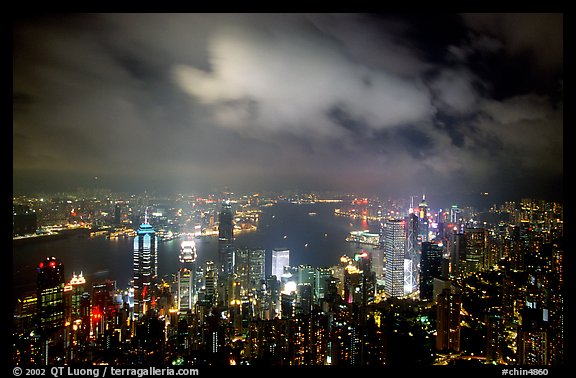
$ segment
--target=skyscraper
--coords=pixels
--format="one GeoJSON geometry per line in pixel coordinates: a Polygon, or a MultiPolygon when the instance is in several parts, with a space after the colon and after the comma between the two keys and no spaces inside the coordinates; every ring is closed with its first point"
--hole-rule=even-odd
{"type": "Polygon", "coordinates": [[[465,273],[471,273],[480,271],[486,269],[485,258],[488,253],[488,232],[483,228],[466,228],[464,233],[466,242],[465,273]]]}
{"type": "Polygon", "coordinates": [[[384,240],[384,250],[386,259],[385,268],[385,291],[387,295],[394,297],[400,297],[404,295],[404,263],[406,239],[405,228],[405,221],[402,219],[388,219],[384,224],[383,234],[384,240]]]}
{"type": "Polygon", "coordinates": [[[157,274],[158,242],[155,231],[148,222],[147,212],[144,221],[137,230],[137,235],[134,239],[133,272],[134,286],[134,320],[138,320],[140,316],[146,313],[149,308],[152,296],[151,289],[151,285],[157,274]]]}
{"type": "Polygon", "coordinates": [[[63,341],[65,320],[65,311],[64,288],[65,284],[63,264],[54,257],[48,257],[44,261],[40,262],[37,271],[37,297],[38,325],[42,347],[42,359],[45,365],[49,363],[55,355],[51,351],[53,345],[63,345],[63,341]]]}
{"type": "Polygon", "coordinates": [[[219,236],[218,247],[219,269],[219,273],[226,277],[230,276],[233,272],[234,262],[234,249],[233,242],[234,238],[233,231],[233,215],[231,205],[229,201],[224,201],[222,204],[222,208],[219,217],[219,236]]]}
{"type": "Polygon", "coordinates": [[[265,279],[265,250],[261,249],[241,248],[235,251],[236,256],[235,259],[235,265],[234,270],[241,284],[241,292],[244,293],[255,291],[259,287],[261,282],[265,279]]]}
{"type": "Polygon", "coordinates": [[[405,265],[407,265],[411,268],[404,273],[406,274],[405,281],[405,286],[406,295],[418,289],[419,276],[420,256],[421,245],[418,242],[418,224],[419,226],[418,217],[411,212],[406,219],[406,251],[405,260],[409,261],[409,264],[405,261],[405,265]]]}
{"type": "Polygon", "coordinates": [[[178,310],[185,313],[187,311],[192,309],[194,305],[197,292],[196,287],[196,262],[197,258],[195,241],[191,240],[183,240],[181,244],[179,259],[178,284],[178,296],[177,300],[178,310]]]}
{"type": "Polygon", "coordinates": [[[439,351],[447,351],[460,352],[460,324],[461,294],[451,292],[451,289],[444,289],[441,294],[437,297],[438,301],[437,308],[437,325],[436,348],[439,351]]]}
{"type": "Polygon", "coordinates": [[[428,235],[429,229],[429,221],[428,217],[429,213],[429,208],[424,195],[423,194],[422,200],[419,204],[419,212],[418,216],[419,224],[419,231],[418,233],[421,238],[421,242],[429,241],[428,235]]]}
{"type": "Polygon", "coordinates": [[[441,244],[430,242],[422,242],[421,274],[420,281],[420,299],[433,300],[433,286],[434,278],[440,278],[442,275],[443,248],[441,244]]]}
{"type": "Polygon", "coordinates": [[[39,263],[37,279],[38,317],[38,322],[41,333],[48,334],[64,326],[64,288],[65,284],[64,275],[64,268],[61,262],[54,257],[50,257],[39,263]]]}
{"type": "Polygon", "coordinates": [[[272,269],[271,274],[276,276],[276,280],[280,281],[284,270],[284,266],[289,266],[289,258],[290,252],[288,249],[280,248],[276,248],[272,250],[272,269]]]}

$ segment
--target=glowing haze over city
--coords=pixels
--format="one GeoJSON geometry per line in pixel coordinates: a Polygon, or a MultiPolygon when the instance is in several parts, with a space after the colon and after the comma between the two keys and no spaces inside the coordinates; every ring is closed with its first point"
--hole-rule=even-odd
{"type": "Polygon", "coordinates": [[[185,374],[232,365],[279,366],[429,367],[434,365],[497,368],[496,374],[518,375],[507,367],[537,367],[539,375],[566,364],[563,172],[563,15],[558,13],[365,13],[81,13],[38,13],[13,16],[13,319],[11,361],[14,366],[101,366],[82,372],[95,375],[110,367],[113,375],[139,375],[116,367],[151,365],[170,375],[174,366],[192,368],[185,374]]]}

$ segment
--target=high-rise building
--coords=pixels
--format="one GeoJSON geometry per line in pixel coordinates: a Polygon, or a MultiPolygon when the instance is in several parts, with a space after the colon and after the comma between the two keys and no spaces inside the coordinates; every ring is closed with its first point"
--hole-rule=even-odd
{"type": "Polygon", "coordinates": [[[433,290],[434,278],[440,278],[442,275],[443,247],[442,243],[428,242],[422,242],[421,274],[420,281],[420,299],[433,300],[433,290]]]}
{"type": "Polygon", "coordinates": [[[224,201],[222,204],[222,208],[219,217],[219,224],[218,228],[219,232],[218,250],[219,268],[219,274],[223,277],[228,277],[233,274],[234,260],[235,257],[234,252],[234,247],[233,243],[234,239],[233,230],[233,214],[231,205],[229,201],[224,201]]]}
{"type": "Polygon", "coordinates": [[[460,320],[461,298],[461,294],[452,292],[450,289],[445,289],[437,298],[437,325],[436,350],[441,351],[445,351],[460,352],[460,320]]]}
{"type": "Polygon", "coordinates": [[[205,266],[204,274],[205,290],[205,299],[209,307],[215,304],[216,298],[216,292],[217,278],[216,269],[215,265],[213,261],[206,261],[205,266]]]}
{"type": "Polygon", "coordinates": [[[64,345],[65,307],[64,290],[65,284],[63,263],[54,257],[48,257],[44,261],[40,262],[37,271],[37,304],[38,318],[37,322],[42,346],[42,361],[47,364],[54,360],[55,357],[64,357],[56,355],[51,351],[62,349],[57,345],[64,345]]]}
{"type": "Polygon", "coordinates": [[[458,226],[459,220],[458,213],[459,215],[460,210],[456,204],[455,204],[451,206],[450,211],[450,223],[454,226],[458,226]]]}
{"type": "Polygon", "coordinates": [[[118,226],[122,223],[122,203],[118,202],[116,202],[114,209],[114,223],[117,227],[118,226]]]}
{"type": "Polygon", "coordinates": [[[282,276],[284,272],[284,267],[290,265],[289,262],[290,250],[283,248],[276,248],[272,250],[272,269],[271,274],[276,276],[276,279],[280,281],[282,276]]]}
{"type": "Polygon", "coordinates": [[[488,255],[488,233],[486,229],[482,228],[466,228],[464,232],[466,243],[465,272],[467,274],[481,271],[486,269],[485,259],[488,255]]]}
{"type": "Polygon", "coordinates": [[[237,277],[241,284],[241,292],[244,293],[256,291],[256,290],[260,285],[263,280],[265,280],[265,250],[261,249],[245,248],[238,248],[235,252],[235,265],[234,270],[237,277]]]}
{"type": "Polygon", "coordinates": [[[37,305],[39,319],[38,320],[39,328],[42,333],[50,333],[64,326],[64,288],[65,284],[64,275],[64,268],[61,262],[54,257],[50,257],[39,263],[37,279],[37,296],[38,300],[37,305]]]}
{"type": "Polygon", "coordinates": [[[152,297],[151,286],[157,275],[158,243],[154,228],[149,224],[146,213],[144,221],[137,230],[137,235],[134,239],[133,270],[134,302],[134,319],[138,320],[142,314],[146,313],[150,306],[152,297]]]}
{"type": "Polygon", "coordinates": [[[195,241],[191,240],[183,240],[181,244],[179,259],[178,284],[178,296],[177,301],[178,309],[181,313],[185,313],[189,310],[192,310],[196,301],[197,291],[196,263],[197,257],[195,241]]]}
{"type": "Polygon", "coordinates": [[[449,240],[449,244],[448,248],[450,256],[450,277],[454,278],[466,272],[465,268],[466,256],[466,242],[465,237],[463,233],[460,233],[454,229],[449,240]]]}
{"type": "Polygon", "coordinates": [[[404,295],[404,261],[406,240],[405,227],[405,221],[402,219],[388,219],[384,224],[383,234],[384,240],[384,251],[386,260],[385,267],[385,290],[386,294],[392,297],[400,297],[404,295]]]}
{"type": "Polygon", "coordinates": [[[185,313],[193,308],[192,289],[193,282],[191,270],[185,267],[180,267],[178,272],[177,303],[177,308],[180,313],[185,313]]]}
{"type": "Polygon", "coordinates": [[[418,212],[419,229],[418,234],[422,242],[429,241],[428,232],[429,234],[429,212],[430,210],[425,198],[424,194],[421,201],[419,204],[419,214],[418,212]]]}
{"type": "Polygon", "coordinates": [[[419,267],[421,263],[421,243],[418,242],[418,217],[411,212],[406,219],[406,252],[405,259],[409,261],[409,263],[405,262],[405,265],[407,265],[411,268],[404,273],[406,274],[405,281],[405,291],[407,295],[418,289],[419,275],[419,267]]]}

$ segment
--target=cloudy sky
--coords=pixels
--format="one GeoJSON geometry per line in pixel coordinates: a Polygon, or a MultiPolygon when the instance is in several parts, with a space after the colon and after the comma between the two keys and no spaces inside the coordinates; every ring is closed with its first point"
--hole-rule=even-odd
{"type": "Polygon", "coordinates": [[[226,187],[236,191],[296,189],[351,191],[387,196],[407,196],[425,192],[429,197],[458,198],[472,193],[489,192],[495,201],[525,197],[561,199],[563,182],[563,17],[557,14],[74,14],[21,17],[13,22],[13,188],[15,193],[74,189],[96,185],[119,191],[155,190],[173,192],[199,192],[226,187]]]}

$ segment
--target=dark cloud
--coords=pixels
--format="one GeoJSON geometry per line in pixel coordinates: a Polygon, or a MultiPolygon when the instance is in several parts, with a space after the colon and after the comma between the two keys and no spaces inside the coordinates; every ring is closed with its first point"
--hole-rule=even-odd
{"type": "Polygon", "coordinates": [[[14,22],[13,161],[14,190],[31,192],[46,187],[91,185],[97,175],[101,184],[116,189],[158,186],[160,190],[179,191],[209,190],[219,185],[254,190],[265,188],[343,189],[395,195],[426,191],[452,196],[456,193],[505,190],[514,198],[524,195],[531,176],[543,192],[562,181],[562,17],[557,15],[441,15],[281,14],[72,14],[39,16],[14,22]]]}

